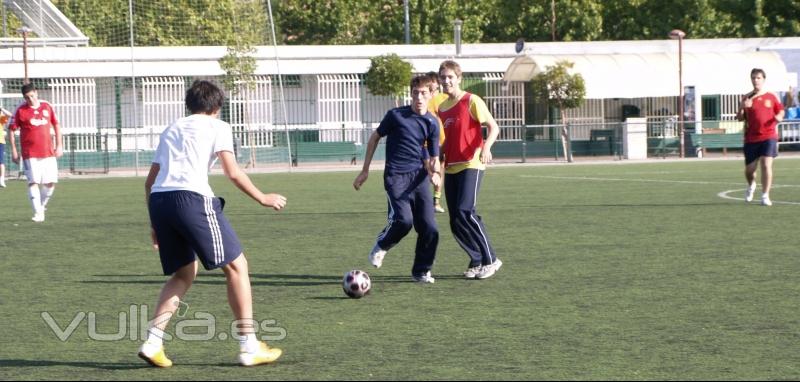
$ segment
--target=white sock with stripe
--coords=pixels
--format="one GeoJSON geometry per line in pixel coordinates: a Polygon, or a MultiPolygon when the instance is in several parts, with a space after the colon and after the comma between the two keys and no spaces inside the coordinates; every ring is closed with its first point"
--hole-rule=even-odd
{"type": "Polygon", "coordinates": [[[42,208],[46,208],[47,205],[54,192],[55,185],[51,187],[43,186],[41,187],[40,188],[40,192],[41,202],[42,208]]]}
{"type": "Polygon", "coordinates": [[[41,199],[41,195],[38,184],[29,185],[29,194],[32,207],[35,213],[39,213],[42,209],[41,199]]]}

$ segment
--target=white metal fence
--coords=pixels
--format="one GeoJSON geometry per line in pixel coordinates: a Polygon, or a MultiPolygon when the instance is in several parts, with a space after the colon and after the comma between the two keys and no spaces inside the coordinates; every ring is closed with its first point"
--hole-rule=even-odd
{"type": "Polygon", "coordinates": [[[75,145],[74,149],[80,151],[96,151],[98,142],[89,134],[97,133],[97,113],[96,84],[94,79],[78,78],[80,79],[53,79],[48,84],[51,90],[52,105],[57,114],[57,118],[63,135],[72,134],[82,138],[74,140],[70,144],[75,145]]]}

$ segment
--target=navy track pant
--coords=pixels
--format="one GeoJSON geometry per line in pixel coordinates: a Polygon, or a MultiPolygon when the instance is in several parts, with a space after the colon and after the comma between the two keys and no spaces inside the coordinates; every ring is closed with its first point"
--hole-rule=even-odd
{"type": "Polygon", "coordinates": [[[405,173],[384,175],[384,185],[388,199],[388,224],[379,235],[377,243],[381,249],[389,250],[402,240],[410,231],[413,225],[418,235],[416,246],[414,263],[412,269],[412,275],[421,275],[431,270],[435,259],[439,237],[428,174],[426,170],[421,170],[405,173]]]}
{"type": "Polygon", "coordinates": [[[451,232],[458,243],[470,257],[469,267],[492,264],[496,259],[496,255],[481,217],[476,212],[476,204],[484,171],[475,169],[467,169],[455,174],[446,174],[444,184],[446,200],[450,219],[451,232]]]}

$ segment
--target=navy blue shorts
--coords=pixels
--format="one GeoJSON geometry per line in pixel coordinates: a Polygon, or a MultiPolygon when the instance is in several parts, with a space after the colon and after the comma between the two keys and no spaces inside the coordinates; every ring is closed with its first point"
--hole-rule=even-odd
{"type": "Polygon", "coordinates": [[[774,158],[778,156],[778,142],[774,138],[766,141],[751,143],[745,143],[743,147],[745,158],[745,164],[748,165],[759,159],[760,157],[765,156],[774,158]]]}
{"type": "MultiPolygon", "coordinates": [[[[5,152],[4,150],[5,144],[4,144],[0,142],[0,164],[4,164],[5,162],[5,152]]],[[[0,128],[2,128],[1,125],[0,128]]]]}
{"type": "Polygon", "coordinates": [[[219,268],[235,260],[242,252],[241,243],[223,213],[224,200],[220,198],[212,198],[188,191],[155,192],[150,195],[149,208],[150,220],[158,241],[160,257],[164,274],[171,275],[180,268],[193,262],[198,257],[206,270],[219,268]]]}

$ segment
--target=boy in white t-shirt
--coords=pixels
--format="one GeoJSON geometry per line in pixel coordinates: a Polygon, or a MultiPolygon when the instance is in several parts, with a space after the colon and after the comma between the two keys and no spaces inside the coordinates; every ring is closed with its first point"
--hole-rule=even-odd
{"type": "Polygon", "coordinates": [[[166,326],[179,307],[180,301],[194,281],[198,268],[198,258],[206,270],[221,268],[225,274],[228,288],[228,299],[238,327],[240,342],[239,363],[245,367],[274,362],[281,354],[282,350],[270,347],[256,338],[248,266],[237,237],[222,211],[224,200],[215,197],[208,183],[208,170],[215,160],[219,159],[225,174],[235,186],[263,206],[281,210],[286,204],[286,198],[280,194],[263,194],[239,168],[234,156],[231,126],[217,118],[224,101],[224,94],[217,86],[207,81],[195,81],[186,94],[186,105],[192,115],[177,120],[162,133],[145,186],[152,231],[153,244],[159,251],[164,275],[172,275],[162,288],[153,318],[150,322],[146,341],[141,347],[138,355],[153,366],[168,367],[173,363],[165,354],[163,344],[166,326]]]}

